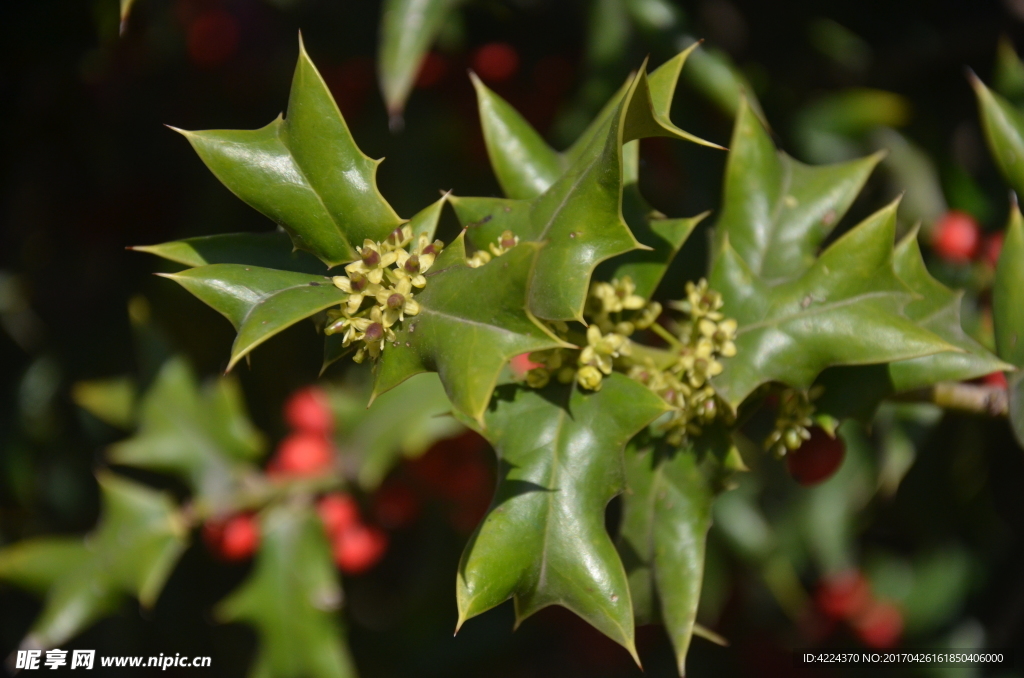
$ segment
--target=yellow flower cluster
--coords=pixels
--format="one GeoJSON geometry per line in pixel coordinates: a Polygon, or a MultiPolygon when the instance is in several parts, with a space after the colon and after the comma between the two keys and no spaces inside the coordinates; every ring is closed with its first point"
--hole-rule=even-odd
{"type": "Polygon", "coordinates": [[[360,259],[344,267],[347,275],[332,277],[334,285],[350,295],[340,308],[327,310],[326,335],[343,333],[343,343],[346,347],[355,342],[363,342],[352,359],[362,363],[368,355],[373,359],[378,358],[386,342],[395,340],[393,325],[419,313],[420,307],[414,298],[413,288],[423,288],[426,284],[425,274],[443,248],[441,240],[431,241],[421,233],[414,247],[409,247],[414,239],[411,228],[406,224],[392,232],[384,242],[375,242],[368,239],[357,249],[360,259]],[[373,306],[363,309],[364,303],[372,299],[373,306]]]}
{"type": "Polygon", "coordinates": [[[774,428],[764,442],[764,449],[771,452],[778,458],[782,458],[789,452],[797,449],[811,437],[809,429],[814,423],[811,417],[815,409],[812,401],[821,393],[821,387],[816,387],[807,392],[791,389],[784,390],[779,397],[779,407],[774,428]]]}
{"type": "Polygon", "coordinates": [[[499,257],[519,243],[519,237],[515,235],[509,230],[505,230],[499,237],[497,241],[488,245],[488,250],[479,250],[469,257],[467,262],[470,267],[475,268],[482,266],[491,261],[492,258],[499,257]]]}

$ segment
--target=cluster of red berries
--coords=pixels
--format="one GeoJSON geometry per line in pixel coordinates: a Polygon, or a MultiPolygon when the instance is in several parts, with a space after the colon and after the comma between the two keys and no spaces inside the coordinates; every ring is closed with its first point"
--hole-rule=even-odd
{"type": "Polygon", "coordinates": [[[935,223],[932,234],[932,245],[936,253],[947,261],[963,263],[979,258],[994,267],[997,263],[1005,235],[1000,231],[984,237],[976,220],[968,213],[956,210],[950,210],[935,223]]]}
{"type": "MultiPolygon", "coordinates": [[[[295,392],[284,407],[285,418],[292,431],[279,445],[266,470],[268,477],[281,479],[316,476],[329,471],[336,461],[335,449],[331,439],[334,421],[326,394],[318,388],[312,387],[295,392]]],[[[350,494],[330,493],[317,502],[317,510],[330,541],[335,562],[342,571],[349,574],[357,574],[367,571],[380,560],[387,548],[388,538],[384,532],[363,522],[357,502],[350,494]]],[[[260,531],[258,519],[253,513],[248,512],[206,521],[203,528],[203,537],[211,551],[222,559],[234,562],[246,560],[254,554],[260,544],[260,531]]]]}
{"type": "Polygon", "coordinates": [[[815,601],[818,612],[825,617],[828,631],[837,622],[846,622],[856,635],[866,646],[879,649],[890,648],[898,644],[903,632],[903,616],[899,608],[891,602],[876,598],[873,594],[869,583],[860,571],[850,570],[822,578],[815,593],[815,601]]]}

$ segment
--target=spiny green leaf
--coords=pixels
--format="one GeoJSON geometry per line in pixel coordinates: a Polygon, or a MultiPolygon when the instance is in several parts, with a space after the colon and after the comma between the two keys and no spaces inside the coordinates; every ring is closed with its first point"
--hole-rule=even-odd
{"type": "Polygon", "coordinates": [[[1024,115],[1001,96],[993,92],[971,73],[971,83],[978,99],[979,113],[990,151],[1004,176],[1018,195],[1024,195],[1024,115]]]}
{"type": "Polygon", "coordinates": [[[824,387],[824,393],[816,403],[818,411],[840,419],[852,417],[868,422],[882,399],[896,393],[923,388],[942,381],[959,381],[971,379],[1011,367],[997,358],[963,331],[960,321],[962,292],[954,292],[932,277],[927,270],[919,247],[916,228],[898,244],[895,250],[894,265],[897,275],[917,297],[908,302],[904,309],[904,315],[913,322],[960,349],[880,365],[838,367],[826,370],[816,382],[824,387]]]}
{"type": "Polygon", "coordinates": [[[572,385],[553,385],[541,391],[510,385],[500,387],[486,415],[484,435],[495,445],[499,460],[499,484],[489,512],[466,547],[459,570],[457,590],[460,623],[513,597],[518,622],[548,605],[566,606],[635,655],[633,616],[626,573],[603,523],[606,503],[621,490],[623,480],[622,451],[629,438],[666,410],[666,403],[643,386],[619,374],[610,375],[597,393],[583,392],[572,385]]]}
{"type": "Polygon", "coordinates": [[[530,316],[525,309],[528,279],[539,245],[535,243],[522,243],[482,267],[470,268],[466,263],[463,235],[460,235],[441,255],[427,274],[427,286],[415,297],[421,308],[419,315],[406,318],[396,335],[396,342],[386,347],[376,367],[374,396],[380,395],[419,372],[437,371],[454,407],[473,419],[481,420],[501,371],[512,357],[522,353],[563,345],[530,316]]]}
{"type": "MultiPolygon", "coordinates": [[[[1019,299],[1021,291],[1024,287],[1024,221],[1018,207],[1014,203],[1006,231],[1004,244],[998,262],[993,290],[993,315],[997,352],[1002,359],[1020,368],[1024,368],[1024,319],[1024,310],[1019,299]]],[[[1024,447],[1024,372],[1018,371],[1010,377],[1009,392],[1009,412],[1010,420],[1018,442],[1024,447]]]]}
{"type": "Polygon", "coordinates": [[[1012,41],[1004,34],[999,40],[997,47],[996,62],[994,67],[993,80],[994,88],[1001,94],[1019,104],[1024,95],[1024,65],[1014,48],[1012,41]]]}
{"type": "Polygon", "coordinates": [[[211,383],[201,391],[194,375],[184,360],[176,357],[165,364],[142,401],[139,431],[135,436],[111,446],[109,456],[111,462],[174,474],[187,481],[199,500],[215,511],[223,511],[247,470],[246,462],[258,457],[265,447],[262,437],[252,426],[245,414],[241,391],[236,380],[225,377],[211,383]]]}
{"type": "MultiPolygon", "coordinates": [[[[506,196],[514,199],[525,200],[541,196],[574,164],[583,156],[596,137],[608,134],[607,126],[630,90],[629,81],[620,89],[575,143],[563,153],[556,152],[511,105],[487,87],[474,74],[473,81],[476,90],[481,123],[491,165],[506,196]]],[[[705,141],[675,127],[668,118],[679,75],[693,46],[665,63],[648,76],[644,71],[635,77],[636,92],[630,100],[625,141],[648,136],[668,136],[718,148],[716,144],[705,141]]]]}
{"type": "Polygon", "coordinates": [[[23,647],[47,648],[60,645],[117,607],[125,593],[136,595],[143,606],[150,607],[154,604],[174,564],[185,546],[186,529],[169,496],[104,472],[98,478],[103,498],[103,509],[98,526],[85,540],[43,539],[23,542],[0,552],[0,578],[36,590],[46,590],[46,600],[42,611],[22,643],[23,647]]]}
{"type": "Polygon", "coordinates": [[[383,4],[378,62],[378,76],[388,111],[392,116],[401,114],[428,50],[437,37],[450,14],[464,0],[386,0],[383,4]]]}
{"type": "Polygon", "coordinates": [[[375,178],[378,161],[369,158],[357,147],[341,114],[322,78],[309,58],[300,40],[300,53],[292,84],[287,115],[258,130],[217,130],[190,132],[180,130],[214,174],[236,195],[286,229],[292,237],[295,247],[311,252],[330,267],[356,259],[354,247],[367,238],[379,242],[402,222],[377,189],[375,178]]]}
{"type": "Polygon", "coordinates": [[[309,253],[294,249],[289,235],[283,229],[265,233],[239,233],[204,236],[146,246],[135,246],[129,249],[149,253],[191,267],[197,267],[214,264],[236,264],[323,275],[329,269],[318,259],[309,253]]]}
{"type": "Polygon", "coordinates": [[[685,675],[685,660],[693,631],[703,579],[706,538],[711,522],[711,508],[715,493],[712,481],[712,457],[693,448],[674,450],[645,448],[632,444],[627,446],[625,459],[626,489],[623,499],[623,517],[619,547],[629,578],[637,624],[645,624],[663,621],[673,643],[680,675],[685,675]]]}
{"type": "Polygon", "coordinates": [[[686,69],[685,76],[688,83],[727,115],[736,116],[741,105],[746,105],[752,109],[759,118],[766,119],[752,87],[745,76],[723,50],[701,45],[694,53],[690,62],[690,68],[686,69]]]}
{"type": "Polygon", "coordinates": [[[736,339],[737,356],[723,360],[724,372],[713,380],[715,388],[732,407],[738,406],[758,385],[776,380],[796,388],[808,388],[820,372],[830,366],[880,363],[915,358],[944,351],[962,350],[909,320],[902,308],[913,298],[910,290],[895,274],[893,258],[897,203],[893,203],[872,215],[835,242],[803,274],[792,280],[770,284],[755,274],[726,238],[713,268],[710,284],[723,295],[725,313],[737,320],[739,326],[736,339]]]}
{"type": "Polygon", "coordinates": [[[211,264],[172,274],[160,274],[179,283],[194,295],[229,319],[238,332],[233,345],[228,370],[256,347],[293,324],[344,301],[348,295],[335,286],[329,277],[236,264],[211,264]]]}
{"type": "Polygon", "coordinates": [[[253,572],[245,584],[217,607],[217,617],[224,621],[239,621],[253,625],[259,633],[259,649],[250,676],[264,678],[346,678],[357,675],[346,647],[336,612],[342,601],[342,594],[331,558],[330,549],[321,523],[308,506],[291,504],[272,507],[261,518],[261,545],[253,572]]]}
{"type": "Polygon", "coordinates": [[[805,165],[776,150],[769,134],[747,103],[741,102],[736,119],[725,176],[723,206],[716,228],[716,244],[720,249],[726,238],[736,253],[756,276],[768,281],[795,277],[806,271],[813,263],[817,249],[844,215],[882,155],[878,154],[845,163],[818,167],[805,165]]]}
{"type": "Polygon", "coordinates": [[[370,389],[355,388],[333,389],[330,394],[338,430],[336,441],[343,455],[354,463],[359,484],[366,491],[374,491],[398,461],[404,457],[414,457],[423,453],[436,441],[455,436],[465,429],[455,418],[445,415],[451,412],[451,404],[437,375],[432,373],[416,375],[376,398],[370,407],[366,407],[370,389]]]}

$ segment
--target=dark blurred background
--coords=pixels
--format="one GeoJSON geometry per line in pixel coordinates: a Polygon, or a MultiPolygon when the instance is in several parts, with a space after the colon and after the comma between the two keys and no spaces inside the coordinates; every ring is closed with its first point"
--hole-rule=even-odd
{"type": "MultiPolygon", "coordinates": [[[[87,531],[99,508],[93,472],[116,433],[78,411],[68,394],[74,382],[136,371],[140,361],[126,308],[135,294],[147,298],[154,325],[207,376],[223,371],[233,336],[229,324],[174,284],[151,275],[166,265],[125,247],[211,233],[270,230],[272,224],[222,187],[169,125],[186,129],[262,127],[284,109],[301,30],[308,51],[334,93],[361,149],[373,157],[387,157],[378,174],[381,192],[407,218],[448,189],[463,195],[500,195],[487,161],[467,69],[473,67],[556,145],[566,145],[610,92],[649,54],[655,66],[680,48],[683,32],[725,52],[751,84],[781,146],[803,161],[827,162],[880,145],[859,127],[822,140],[819,103],[851,88],[872,88],[896,94],[873,111],[929,157],[935,181],[906,199],[922,197],[916,215],[926,221],[945,206],[969,210],[990,231],[1002,227],[1007,193],[984,149],[965,66],[990,80],[999,36],[1024,41],[1024,1],[913,0],[904,2],[703,0],[678,4],[679,32],[660,34],[638,30],[611,59],[595,60],[589,3],[578,0],[486,0],[468,4],[429,58],[406,109],[402,132],[391,132],[375,78],[379,4],[373,0],[138,0],[122,37],[118,35],[118,0],[7,0],[0,9],[0,122],[3,131],[0,227],[0,546],[32,535],[87,531]]],[[[437,509],[401,536],[384,564],[371,575],[348,582],[350,642],[363,676],[612,676],[636,674],[627,656],[563,610],[548,610],[513,633],[509,606],[472,621],[453,639],[455,566],[466,535],[437,509]]],[[[1024,647],[1024,473],[1020,453],[1002,425],[949,416],[919,439],[918,462],[893,498],[868,506],[859,526],[862,542],[912,554],[918,544],[957,542],[970,554],[969,584],[943,629],[983,628],[1003,646],[1024,647]]],[[[245,575],[245,566],[214,565],[200,548],[185,555],[155,610],[141,621],[134,602],[74,643],[113,654],[212,654],[216,675],[244,676],[255,640],[245,628],[214,625],[208,610],[245,575]]],[[[716,629],[734,642],[728,650],[695,639],[690,675],[846,675],[793,667],[787,648],[810,644],[764,595],[743,562],[723,547],[709,562],[709,576],[734,580],[717,606],[716,629]]],[[[717,208],[725,153],[655,139],[642,145],[642,186],[651,203],[671,217],[717,208]]],[[[281,404],[290,390],[317,379],[321,342],[308,322],[269,342],[240,373],[254,422],[273,437],[282,434],[281,404]]],[[[732,119],[697,87],[681,86],[672,117],[682,128],[727,145],[732,119]]],[[[14,649],[39,608],[35,598],[0,586],[0,657],[14,649]]],[[[649,676],[671,675],[671,651],[658,629],[640,629],[639,640],[649,676]]],[[[894,193],[897,168],[873,178],[853,212],[864,214],[894,193]]],[[[700,242],[683,259],[700,265],[700,242]]]]}

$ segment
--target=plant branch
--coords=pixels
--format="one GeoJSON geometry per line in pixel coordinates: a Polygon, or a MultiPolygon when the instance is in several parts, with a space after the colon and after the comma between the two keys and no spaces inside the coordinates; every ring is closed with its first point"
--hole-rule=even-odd
{"type": "Polygon", "coordinates": [[[929,402],[946,409],[998,417],[1007,416],[1009,404],[1007,390],[999,387],[957,382],[941,382],[931,387],[898,395],[895,400],[909,402],[929,402]]]}

